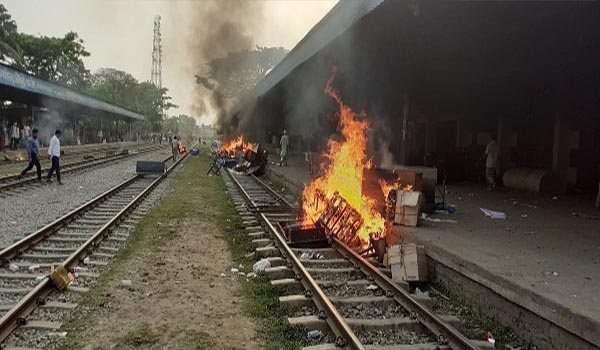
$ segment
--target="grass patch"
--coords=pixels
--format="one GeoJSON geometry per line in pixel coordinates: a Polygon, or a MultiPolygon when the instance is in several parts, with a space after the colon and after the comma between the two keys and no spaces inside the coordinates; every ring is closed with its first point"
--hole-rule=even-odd
{"type": "Polygon", "coordinates": [[[154,331],[151,327],[149,323],[143,323],[136,326],[128,331],[127,334],[119,339],[118,346],[130,346],[137,347],[151,345],[158,341],[160,335],[154,331]]]}
{"type": "MultiPolygon", "coordinates": [[[[86,329],[96,316],[103,312],[111,299],[110,291],[122,275],[126,273],[129,261],[145,251],[154,251],[176,236],[180,225],[186,217],[205,217],[216,223],[231,252],[235,264],[243,264],[249,270],[256,259],[248,255],[252,250],[251,239],[246,233],[239,215],[225,190],[224,182],[220,176],[204,176],[212,159],[206,153],[196,157],[192,157],[183,164],[184,168],[172,178],[169,191],[158,206],[153,209],[141,219],[131,233],[127,243],[105,271],[99,276],[96,286],[81,296],[78,309],[63,327],[69,334],[63,345],[64,349],[83,349],[88,342],[86,329]]],[[[292,350],[307,345],[306,330],[290,327],[287,322],[287,316],[279,306],[278,294],[265,277],[258,277],[247,281],[240,279],[240,288],[238,293],[243,297],[243,309],[246,314],[256,320],[257,337],[262,348],[270,350],[292,350]]],[[[160,344],[153,344],[162,331],[144,323],[130,330],[119,338],[115,338],[119,348],[156,348],[160,344]]],[[[205,332],[197,330],[182,329],[176,334],[171,335],[176,349],[213,349],[216,345],[205,332]]]]}

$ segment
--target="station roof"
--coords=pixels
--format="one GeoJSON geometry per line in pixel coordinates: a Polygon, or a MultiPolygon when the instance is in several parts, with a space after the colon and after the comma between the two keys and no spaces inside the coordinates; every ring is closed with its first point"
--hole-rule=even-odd
{"type": "Polygon", "coordinates": [[[91,115],[107,115],[136,120],[144,120],[145,116],[119,106],[114,105],[99,99],[71,89],[62,85],[49,81],[40,78],[13,68],[6,65],[0,64],[0,98],[4,98],[25,103],[61,110],[72,110],[79,109],[91,115]]]}
{"type": "Polygon", "coordinates": [[[280,63],[271,70],[262,80],[258,82],[254,89],[245,96],[240,96],[236,104],[230,112],[237,113],[248,100],[264,94],[288,76],[292,71],[312,57],[342,34],[369,13],[386,0],[368,0],[364,1],[344,0],[340,0],[296,45],[283,59],[280,63]]]}

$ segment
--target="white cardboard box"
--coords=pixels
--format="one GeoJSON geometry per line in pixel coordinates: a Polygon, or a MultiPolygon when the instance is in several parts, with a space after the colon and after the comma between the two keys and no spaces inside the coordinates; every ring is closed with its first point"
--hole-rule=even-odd
{"type": "Polygon", "coordinates": [[[427,280],[427,269],[425,251],[424,246],[418,246],[415,244],[406,244],[388,247],[389,264],[392,275],[392,279],[397,281],[418,282],[427,280]]]}
{"type": "Polygon", "coordinates": [[[415,191],[407,191],[399,190],[397,193],[397,198],[395,214],[394,223],[406,226],[416,227],[418,223],[418,219],[420,215],[420,210],[422,202],[422,196],[421,192],[415,191]]]}

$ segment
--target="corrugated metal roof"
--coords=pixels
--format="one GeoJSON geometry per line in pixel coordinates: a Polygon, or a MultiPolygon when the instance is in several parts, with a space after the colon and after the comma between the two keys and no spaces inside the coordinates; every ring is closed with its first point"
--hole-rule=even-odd
{"type": "Polygon", "coordinates": [[[56,83],[51,82],[37,77],[33,75],[20,71],[5,65],[0,65],[0,85],[28,93],[44,96],[53,99],[75,104],[84,107],[130,118],[140,120],[145,120],[144,116],[124,108],[114,105],[93,97],[80,93],[56,83]]]}
{"type": "Polygon", "coordinates": [[[340,0],[321,21],[310,30],[307,34],[289,53],[289,54],[260,81],[255,88],[253,95],[258,96],[265,93],[282,80],[297,67],[309,59],[357,22],[364,16],[381,4],[385,0],[340,0]]]}

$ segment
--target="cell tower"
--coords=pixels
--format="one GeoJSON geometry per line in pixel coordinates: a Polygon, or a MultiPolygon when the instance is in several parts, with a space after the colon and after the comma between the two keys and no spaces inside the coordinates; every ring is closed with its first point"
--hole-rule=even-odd
{"type": "Polygon", "coordinates": [[[160,88],[162,87],[162,79],[161,75],[162,65],[162,47],[161,43],[160,22],[161,18],[160,15],[156,15],[154,19],[154,35],[153,44],[152,61],[151,82],[156,86],[160,88]]]}

